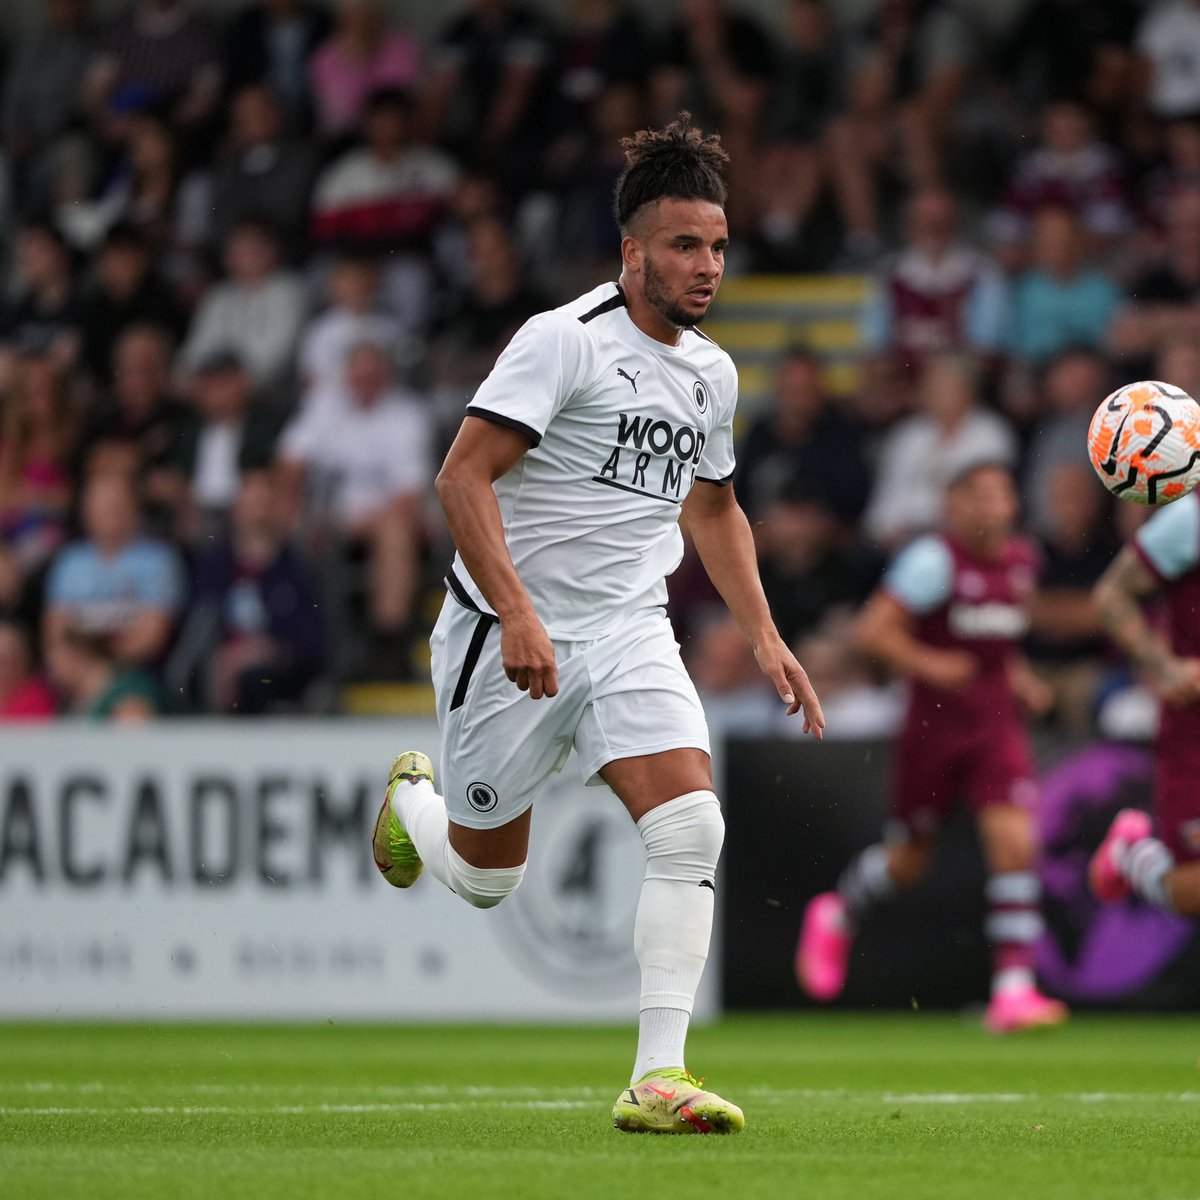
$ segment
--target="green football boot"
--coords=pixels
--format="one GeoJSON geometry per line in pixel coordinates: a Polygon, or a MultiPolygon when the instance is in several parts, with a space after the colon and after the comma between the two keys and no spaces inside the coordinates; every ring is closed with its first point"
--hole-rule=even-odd
{"type": "Polygon", "coordinates": [[[385,798],[376,821],[373,834],[373,854],[375,865],[386,880],[397,888],[410,888],[422,873],[423,865],[415,846],[399,819],[391,802],[392,788],[399,781],[414,783],[422,779],[433,782],[433,765],[429,757],[419,751],[409,751],[401,754],[394,759],[390,770],[385,798]]]}
{"type": "Polygon", "coordinates": [[[697,1081],[682,1067],[651,1072],[625,1090],[613,1106],[613,1123],[616,1130],[667,1134],[734,1133],[744,1130],[745,1120],[742,1109],[717,1095],[701,1089],[702,1080],[697,1081]]]}

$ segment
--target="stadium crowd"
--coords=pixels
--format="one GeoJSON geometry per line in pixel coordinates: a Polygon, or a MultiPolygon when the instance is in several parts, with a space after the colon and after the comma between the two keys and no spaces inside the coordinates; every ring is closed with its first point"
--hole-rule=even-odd
{"type": "MultiPolygon", "coordinates": [[[[938,523],[942,482],[968,459],[1011,463],[1046,564],[1029,650],[1057,695],[1053,719],[1070,732],[1088,729],[1122,668],[1103,642],[1088,591],[1140,511],[1109,503],[1088,467],[1083,438],[1094,405],[1116,383],[1153,376],[1200,394],[1200,1],[1029,0],[1002,30],[987,26],[985,8],[937,0],[877,0],[848,28],[832,0],[786,0],[771,27],[725,0],[673,0],[659,12],[601,0],[532,7],[520,0],[461,0],[433,38],[419,39],[376,0],[255,0],[219,14],[196,0],[133,0],[102,21],[85,0],[45,0],[39,24],[4,48],[0,78],[0,718],[332,709],[346,680],[425,678],[424,646],[450,550],[429,483],[468,398],[521,322],[615,273],[618,238],[609,206],[625,135],[688,108],[730,151],[730,273],[828,271],[868,273],[858,391],[833,398],[818,355],[800,343],[780,356],[770,404],[744,415],[736,488],[755,526],[766,592],[825,701],[831,735],[883,732],[896,720],[896,699],[850,647],[846,616],[873,588],[888,552],[938,523]]],[[[671,582],[676,626],[701,689],[733,719],[775,727],[773,698],[690,556],[671,582]]]]}

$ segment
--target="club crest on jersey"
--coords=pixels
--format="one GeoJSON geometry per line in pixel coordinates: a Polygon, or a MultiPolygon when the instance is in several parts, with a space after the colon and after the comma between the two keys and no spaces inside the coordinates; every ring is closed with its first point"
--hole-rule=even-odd
{"type": "Polygon", "coordinates": [[[702,381],[698,380],[694,382],[692,392],[694,401],[699,412],[702,414],[706,412],[708,406],[709,400],[707,389],[705,385],[702,381]]]}

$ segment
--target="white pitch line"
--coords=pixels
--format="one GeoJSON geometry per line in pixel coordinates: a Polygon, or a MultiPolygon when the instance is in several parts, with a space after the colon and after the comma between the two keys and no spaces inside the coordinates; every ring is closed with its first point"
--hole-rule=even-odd
{"type": "MultiPolygon", "coordinates": [[[[0,1116],[270,1116],[363,1114],[478,1110],[478,1103],[464,1101],[360,1104],[281,1105],[260,1107],[212,1105],[151,1105],[115,1107],[79,1106],[0,1107],[0,1116]]],[[[533,1100],[507,1101],[499,1100],[490,1107],[506,1109],[562,1111],[595,1108],[594,1101],[568,1100],[533,1100]]]]}
{"type": "MultiPolygon", "coordinates": [[[[351,1085],[319,1089],[327,1095],[354,1095],[366,1097],[420,1096],[424,1099],[373,1099],[356,1102],[229,1104],[190,1104],[185,1098],[193,1095],[254,1097],[310,1095],[314,1089],[300,1085],[282,1088],[251,1084],[202,1084],[179,1090],[184,1102],[149,1105],[11,1105],[0,1107],[0,1116],[281,1116],[456,1112],[484,1108],[535,1111],[567,1111],[594,1108],[611,1094],[595,1088],[560,1088],[423,1085],[351,1085]]],[[[797,1102],[848,1103],[858,1107],[909,1105],[916,1106],[1027,1105],[1051,1103],[1069,1103],[1087,1105],[1157,1103],[1197,1104],[1200,1092],[961,1092],[947,1091],[915,1092],[859,1091],[851,1089],[779,1089],[759,1086],[746,1089],[744,1094],[756,1102],[774,1107],[797,1102]]],[[[135,1089],[92,1081],[74,1084],[38,1080],[0,1084],[0,1091],[42,1095],[60,1093],[90,1097],[105,1093],[115,1100],[135,1089]]]]}

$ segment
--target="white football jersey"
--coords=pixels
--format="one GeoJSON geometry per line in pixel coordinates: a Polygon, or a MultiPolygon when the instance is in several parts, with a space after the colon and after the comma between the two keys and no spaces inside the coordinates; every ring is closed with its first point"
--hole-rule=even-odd
{"type": "MultiPolygon", "coordinates": [[[[494,485],[511,558],[538,614],[552,639],[578,641],[603,637],[633,612],[666,603],[666,579],[682,559],[679,507],[696,479],[726,485],[734,472],[733,423],[738,381],[731,358],[699,330],[685,329],[677,346],[665,345],[639,330],[630,319],[621,289],[609,282],[561,308],[534,316],[518,331],[468,406],[468,414],[519,430],[534,447],[494,485]]],[[[460,600],[491,611],[457,555],[447,581],[460,600]]]]}

